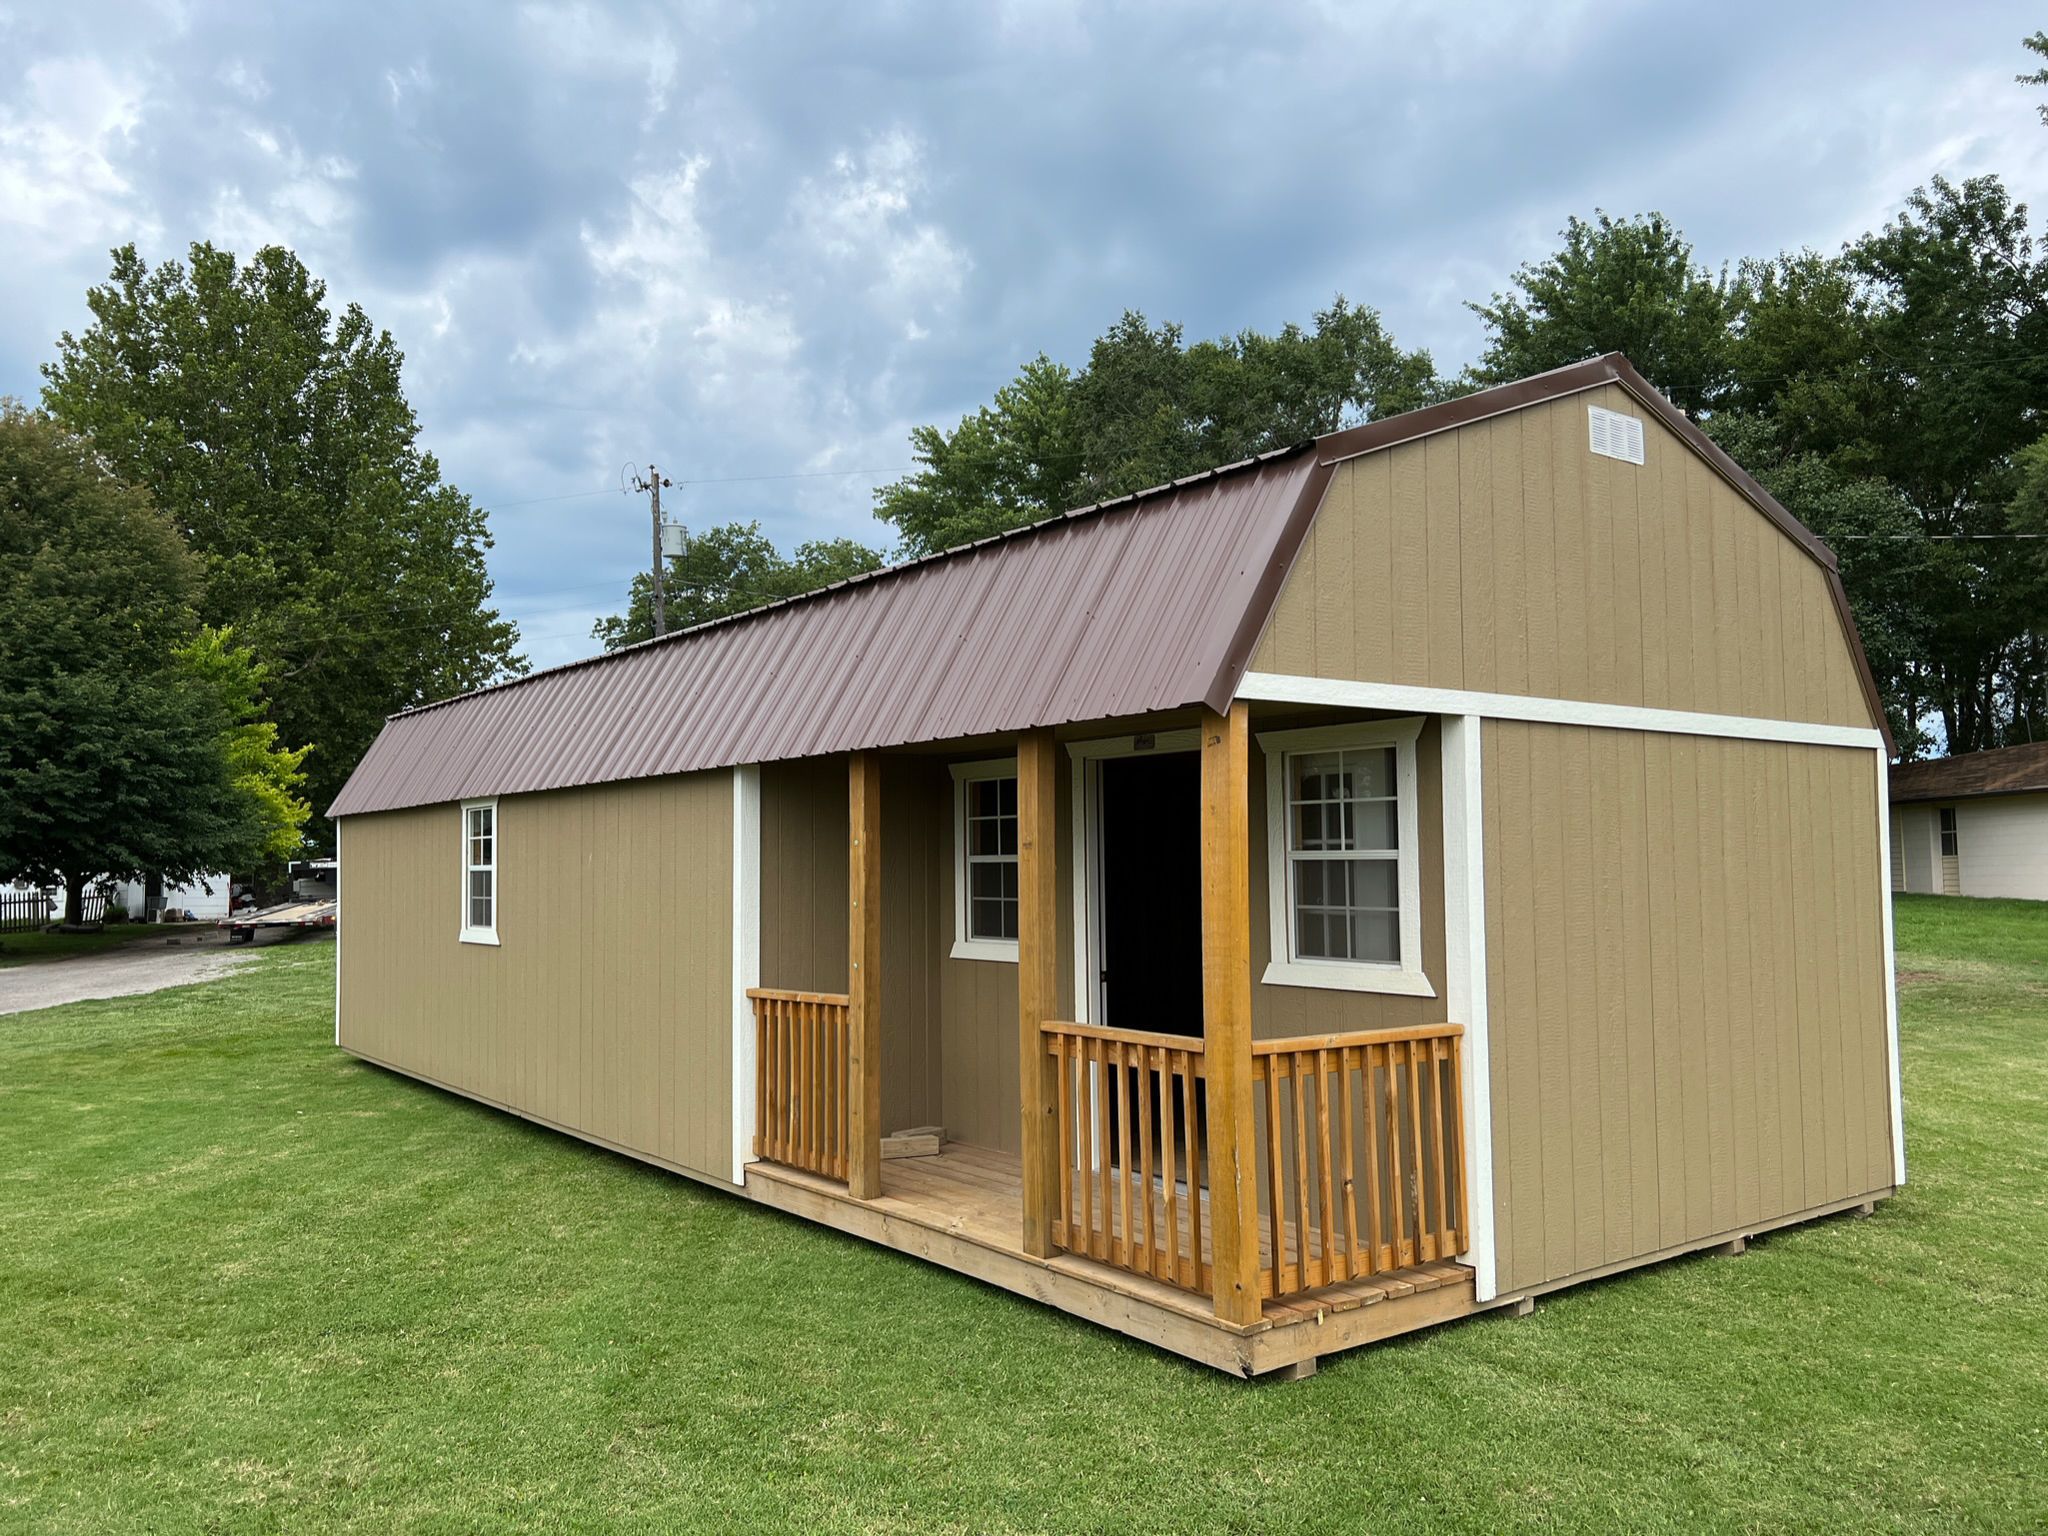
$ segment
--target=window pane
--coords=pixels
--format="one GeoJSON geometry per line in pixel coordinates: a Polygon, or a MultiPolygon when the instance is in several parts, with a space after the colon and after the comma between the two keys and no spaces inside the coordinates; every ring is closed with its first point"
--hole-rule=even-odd
{"type": "Polygon", "coordinates": [[[1005,869],[1015,868],[997,861],[977,862],[969,864],[969,894],[972,899],[999,899],[1005,894],[1002,876],[1005,869]]]}
{"type": "Polygon", "coordinates": [[[1395,795],[1395,749],[1391,747],[1377,747],[1360,751],[1351,751],[1344,754],[1346,771],[1349,781],[1346,794],[1356,798],[1389,797],[1395,795]]]}
{"type": "Polygon", "coordinates": [[[1352,835],[1343,846],[1348,848],[1392,850],[1398,847],[1398,806],[1393,800],[1354,802],[1346,806],[1347,820],[1352,835]]]}
{"type": "Polygon", "coordinates": [[[1393,964],[1400,961],[1398,914],[1390,912],[1363,912],[1352,915],[1350,923],[1352,957],[1364,961],[1393,964]]]}

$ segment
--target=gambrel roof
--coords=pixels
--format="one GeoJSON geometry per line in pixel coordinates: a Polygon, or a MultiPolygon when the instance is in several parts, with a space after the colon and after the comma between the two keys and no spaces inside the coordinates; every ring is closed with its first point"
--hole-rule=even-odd
{"type": "Polygon", "coordinates": [[[1617,384],[1663,421],[1823,568],[1876,722],[1885,718],[1829,551],[1616,353],[1329,435],[1308,443],[1064,514],[1012,532],[613,652],[393,715],[328,812],[334,816],[989,734],[1202,705],[1221,710],[1234,695],[1338,462],[1606,384],[1617,384]]]}

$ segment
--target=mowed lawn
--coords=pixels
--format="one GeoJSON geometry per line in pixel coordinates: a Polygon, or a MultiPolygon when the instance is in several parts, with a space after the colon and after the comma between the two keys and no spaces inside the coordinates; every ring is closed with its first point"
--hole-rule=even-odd
{"type": "Polygon", "coordinates": [[[1304,1384],[1235,1382],[952,1275],[813,1228],[351,1061],[331,1046],[332,947],[283,948],[229,979],[164,994],[0,1019],[0,1529],[41,1532],[583,1530],[1336,1531],[1437,1529],[2034,1530],[2048,1526],[2048,907],[1924,898],[1899,902],[1911,1186],[1869,1220],[1842,1217],[1760,1239],[1744,1257],[1684,1260],[1552,1297],[1523,1321],[1495,1315],[1340,1357],[1304,1384]]]}

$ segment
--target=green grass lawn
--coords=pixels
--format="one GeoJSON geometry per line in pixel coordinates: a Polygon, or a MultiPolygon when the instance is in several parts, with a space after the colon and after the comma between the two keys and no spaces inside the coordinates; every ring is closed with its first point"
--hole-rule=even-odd
{"type": "Polygon", "coordinates": [[[218,932],[213,924],[159,924],[123,923],[108,926],[96,932],[70,934],[35,931],[17,931],[0,934],[0,969],[101,951],[141,941],[165,942],[170,937],[183,937],[189,941],[194,934],[205,933],[210,943],[218,932]]]}
{"type": "Polygon", "coordinates": [[[0,1529],[42,1532],[597,1529],[1348,1531],[1421,1529],[2040,1530],[2048,1507],[2048,907],[1921,898],[1899,902],[1911,1186],[1869,1220],[1838,1218],[1760,1239],[1744,1257],[1685,1260],[1554,1296],[1523,1321],[1492,1315],[1334,1359],[1308,1383],[1240,1383],[925,1265],[805,1225],[353,1062],[331,1047],[332,947],[293,945],[203,987],[0,1019],[0,1529]]]}

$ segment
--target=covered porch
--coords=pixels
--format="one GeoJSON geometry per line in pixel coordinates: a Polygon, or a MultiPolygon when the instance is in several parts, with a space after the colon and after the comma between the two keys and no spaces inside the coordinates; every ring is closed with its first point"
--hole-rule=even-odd
{"type": "Polygon", "coordinates": [[[1041,1258],[1022,1247],[1022,1175],[1017,1155],[950,1142],[935,1156],[883,1162],[880,1193],[865,1199],[852,1196],[844,1181],[766,1160],[750,1169],[746,1193],[761,1203],[987,1282],[1219,1369],[1250,1377],[1279,1370],[1306,1373],[1320,1356],[1484,1310],[1474,1299],[1472,1272],[1454,1262],[1431,1260],[1266,1301],[1257,1320],[1240,1325],[1220,1318],[1206,1295],[1060,1248],[1041,1258]]]}
{"type": "MultiPolygon", "coordinates": [[[[1462,1026],[1419,998],[1402,1025],[1293,1034],[1254,1029],[1252,720],[1243,703],[1184,727],[1121,738],[1188,753],[1187,864],[1185,988],[1146,992],[1141,1016],[1126,985],[1117,1020],[1159,1021],[1153,1030],[1084,1022],[1096,979],[1080,868],[1100,852],[1083,817],[1083,765],[1107,740],[1058,740],[1046,729],[1015,740],[1013,977],[1015,1012],[1007,1045],[1008,1146],[950,1138],[934,1155],[883,1158],[886,1059],[884,954],[899,966],[900,940],[883,947],[882,927],[905,922],[883,818],[883,754],[856,753],[847,760],[846,991],[748,987],[754,1109],[746,1192],[755,1199],[1009,1288],[1222,1368],[1250,1374],[1311,1363],[1320,1355],[1481,1309],[1471,1269],[1457,1263],[1469,1240],[1462,1026]]],[[[892,817],[903,797],[891,780],[892,817]]]]}

